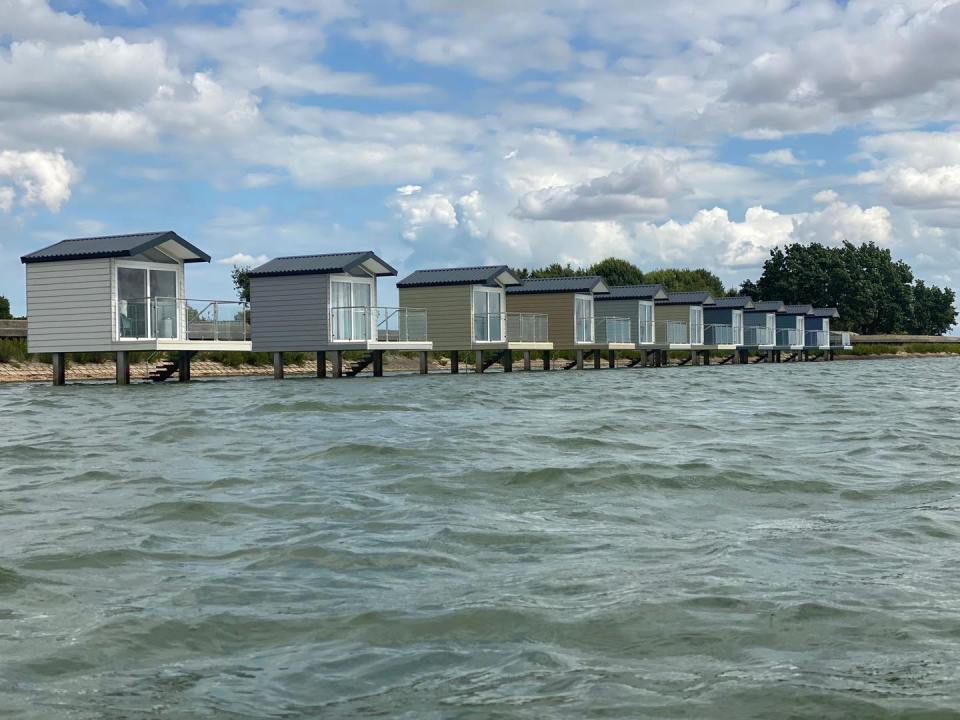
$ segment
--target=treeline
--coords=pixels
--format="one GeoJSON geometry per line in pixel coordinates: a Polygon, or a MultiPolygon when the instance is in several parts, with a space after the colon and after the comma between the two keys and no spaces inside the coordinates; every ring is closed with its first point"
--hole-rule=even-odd
{"type": "Polygon", "coordinates": [[[894,260],[890,251],[870,242],[857,246],[845,241],[841,247],[829,247],[816,243],[805,245],[797,243],[772,250],[758,281],[744,281],[739,291],[758,300],[782,300],[787,303],[808,303],[818,307],[837,307],[842,315],[836,327],[866,334],[897,334],[942,335],[955,325],[957,313],[954,290],[928,285],[914,277],[910,266],[901,260],[894,260]]]}
{"type": "Polygon", "coordinates": [[[0,320],[6,320],[13,319],[10,310],[10,304],[8,299],[4,296],[0,295],[0,320]]]}

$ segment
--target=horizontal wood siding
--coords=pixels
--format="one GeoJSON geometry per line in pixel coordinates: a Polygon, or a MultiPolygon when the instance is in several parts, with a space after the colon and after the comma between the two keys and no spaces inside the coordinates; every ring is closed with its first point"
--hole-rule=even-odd
{"type": "Polygon", "coordinates": [[[472,297],[472,286],[468,285],[399,288],[399,307],[426,309],[428,340],[432,342],[434,349],[439,351],[466,350],[471,347],[472,297]]]}
{"type": "Polygon", "coordinates": [[[108,258],[54,262],[30,263],[26,265],[27,287],[28,351],[32,353],[90,351],[105,351],[111,348],[113,339],[111,262],[108,258]]]}
{"type": "Polygon", "coordinates": [[[655,307],[656,317],[656,342],[660,344],[667,344],[667,322],[682,322],[687,324],[689,338],[689,305],[659,305],[655,307]]]}
{"type": "Polygon", "coordinates": [[[744,312],[744,323],[745,327],[766,327],[767,317],[772,313],[758,312],[744,312]]]}
{"type": "Polygon", "coordinates": [[[712,308],[704,307],[704,325],[733,325],[733,320],[732,309],[728,308],[712,308]]]}
{"type": "Polygon", "coordinates": [[[313,274],[282,277],[251,277],[251,334],[253,350],[261,352],[308,351],[329,347],[328,320],[329,274],[313,274]]]}
{"type": "Polygon", "coordinates": [[[548,329],[549,341],[553,343],[555,349],[572,349],[576,347],[574,332],[575,293],[556,293],[508,294],[506,297],[507,312],[540,313],[548,315],[548,329]]]}
{"type": "Polygon", "coordinates": [[[640,336],[639,331],[639,301],[635,299],[630,299],[599,301],[595,298],[594,301],[594,309],[596,318],[616,317],[624,318],[628,318],[630,322],[630,342],[636,344],[640,336]]]}

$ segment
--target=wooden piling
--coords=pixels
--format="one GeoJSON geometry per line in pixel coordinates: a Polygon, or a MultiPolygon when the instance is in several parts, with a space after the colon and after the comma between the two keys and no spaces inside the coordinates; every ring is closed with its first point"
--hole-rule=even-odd
{"type": "Polygon", "coordinates": [[[450,362],[451,374],[459,374],[459,351],[454,350],[450,352],[450,362]]]}
{"type": "Polygon", "coordinates": [[[483,364],[483,351],[477,350],[475,353],[475,373],[484,373],[483,364]]]}
{"type": "Polygon", "coordinates": [[[608,350],[608,368],[616,368],[617,366],[616,354],[616,350],[608,350]]]}
{"type": "Polygon", "coordinates": [[[551,351],[545,350],[543,353],[543,371],[551,371],[551,351]]]}
{"type": "Polygon", "coordinates": [[[600,349],[595,349],[593,352],[593,361],[594,369],[601,369],[602,363],[602,355],[600,349]]]}
{"type": "Polygon", "coordinates": [[[192,352],[188,351],[179,351],[178,356],[178,382],[189,382],[191,379],[191,368],[192,352]]]}
{"type": "Polygon", "coordinates": [[[327,374],[326,365],[326,351],[316,351],[316,378],[326,378],[327,374]]]}
{"type": "Polygon", "coordinates": [[[524,371],[530,372],[531,368],[531,351],[523,351],[523,365],[524,371]]]}
{"type": "Polygon", "coordinates": [[[130,380],[129,353],[128,351],[118,351],[116,354],[116,384],[121,385],[128,385],[130,380]]]}
{"type": "Polygon", "coordinates": [[[584,350],[576,350],[576,370],[584,370],[584,350]]]}
{"type": "Polygon", "coordinates": [[[513,352],[508,349],[502,352],[501,357],[501,364],[504,372],[512,372],[513,368],[513,352]]]}
{"type": "Polygon", "coordinates": [[[282,352],[273,352],[273,378],[276,380],[280,380],[284,379],[284,373],[283,356],[282,352]]]}
{"type": "Polygon", "coordinates": [[[428,374],[428,352],[422,350],[419,354],[419,374],[424,375],[428,374]]]}
{"type": "Polygon", "coordinates": [[[332,374],[334,378],[342,378],[343,374],[343,351],[335,350],[337,351],[333,351],[332,366],[332,374]]]}
{"type": "Polygon", "coordinates": [[[55,386],[63,386],[65,382],[66,353],[61,352],[52,354],[52,374],[53,372],[52,383],[55,386]]]}
{"type": "Polygon", "coordinates": [[[384,351],[380,350],[375,350],[373,353],[373,373],[374,377],[383,377],[383,357],[384,351]]]}

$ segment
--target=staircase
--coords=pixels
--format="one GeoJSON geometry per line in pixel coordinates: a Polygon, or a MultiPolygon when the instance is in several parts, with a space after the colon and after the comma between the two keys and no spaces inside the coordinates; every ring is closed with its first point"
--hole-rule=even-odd
{"type": "Polygon", "coordinates": [[[373,362],[374,358],[373,352],[368,352],[363,357],[358,360],[351,362],[349,366],[344,369],[344,374],[348,377],[354,377],[361,373],[365,369],[373,362]]]}
{"type": "Polygon", "coordinates": [[[481,368],[481,372],[483,372],[490,368],[493,365],[502,362],[504,358],[504,353],[493,353],[486,358],[483,362],[481,368]]]}
{"type": "Polygon", "coordinates": [[[563,370],[569,370],[575,368],[577,365],[577,360],[575,359],[570,361],[569,361],[565,364],[562,367],[563,370]]]}
{"type": "Polygon", "coordinates": [[[149,372],[147,377],[154,382],[163,382],[169,378],[180,369],[177,361],[171,360],[163,360],[155,365],[149,372]]]}

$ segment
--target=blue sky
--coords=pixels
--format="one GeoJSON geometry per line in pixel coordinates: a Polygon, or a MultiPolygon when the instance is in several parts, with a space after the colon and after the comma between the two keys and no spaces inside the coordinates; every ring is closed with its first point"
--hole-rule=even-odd
{"type": "MultiPolygon", "coordinates": [[[[66,237],[172,229],[211,253],[214,263],[189,268],[188,294],[198,298],[231,297],[230,266],[282,255],[373,248],[404,273],[420,267],[491,263],[531,266],[558,261],[585,264],[616,254],[644,267],[706,266],[732,285],[757,274],[771,247],[789,242],[875,241],[907,260],[926,281],[960,289],[960,24],[960,2],[921,2],[734,0],[722,3],[552,0],[548,2],[413,0],[384,3],[349,0],[252,0],[241,5],[213,0],[171,2],[0,0],[0,288],[18,313],[25,311],[21,254],[66,237]]],[[[396,297],[385,282],[383,301],[396,297]]]]}

